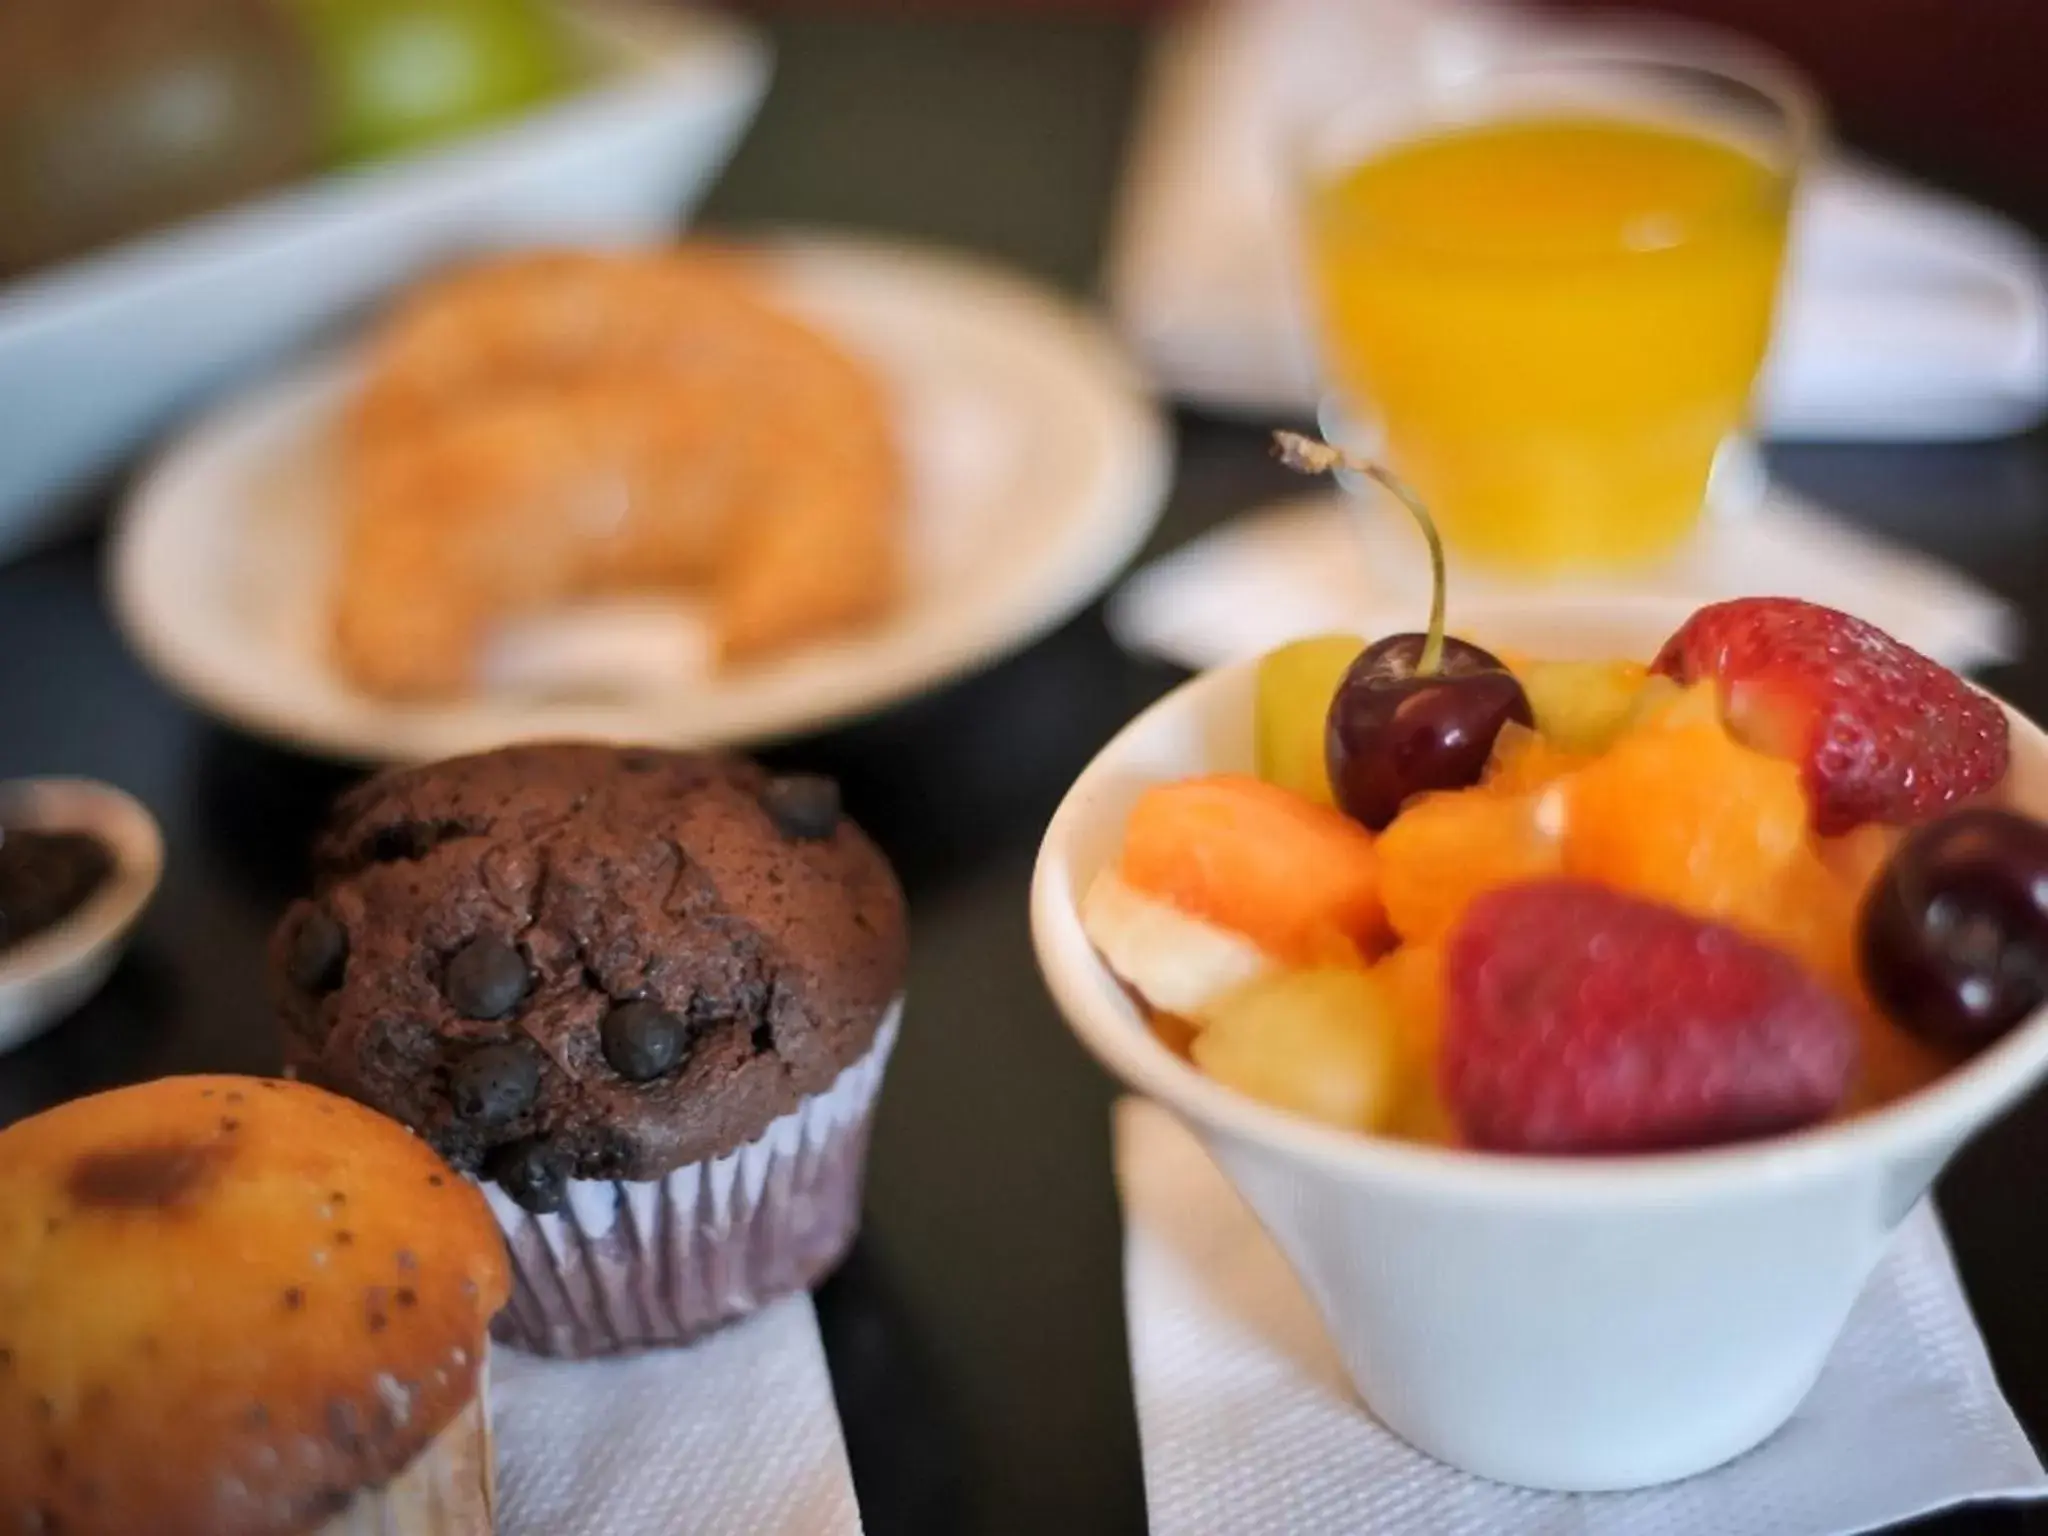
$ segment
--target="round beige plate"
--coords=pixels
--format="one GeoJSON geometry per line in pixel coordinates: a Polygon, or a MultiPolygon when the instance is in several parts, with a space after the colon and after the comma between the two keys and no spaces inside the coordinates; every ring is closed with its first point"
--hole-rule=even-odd
{"type": "Polygon", "coordinates": [[[358,370],[353,357],[333,357],[228,404],[176,443],[136,488],[117,525],[110,558],[115,614],[140,654],[177,690],[237,726],[309,751],[370,761],[423,760],[541,736],[634,739],[688,746],[737,745],[800,734],[908,697],[1023,645],[1078,609],[1123,567],[1157,519],[1169,477],[1168,436],[1137,375],[1096,323],[1039,289],[977,263],[902,246],[802,239],[767,248],[784,300],[860,351],[885,377],[896,399],[911,483],[908,596],[884,627],[722,676],[706,667],[700,618],[687,601],[604,601],[510,628],[493,643],[478,693],[458,703],[401,706],[354,691],[325,654],[333,547],[333,426],[358,370]]]}

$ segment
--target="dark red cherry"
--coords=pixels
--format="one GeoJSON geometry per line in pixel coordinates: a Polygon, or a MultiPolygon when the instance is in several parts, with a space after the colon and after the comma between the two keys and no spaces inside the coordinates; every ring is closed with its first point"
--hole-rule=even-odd
{"type": "Polygon", "coordinates": [[[1326,768],[1338,805],[1350,816],[1376,832],[1393,820],[1408,797],[1430,791],[1460,789],[1479,782],[1501,728],[1509,719],[1533,727],[1533,714],[1522,686],[1493,654],[1445,633],[1447,574],[1443,547],[1431,516],[1416,495],[1385,467],[1299,434],[1281,431],[1273,436],[1276,455],[1292,469],[1315,475],[1346,467],[1380,485],[1406,508],[1426,542],[1432,575],[1428,632],[1391,635],[1369,647],[1351,665],[1333,697],[1326,721],[1326,768]]]}
{"type": "Polygon", "coordinates": [[[1959,811],[1912,830],[1895,849],[1866,897],[1858,920],[1859,963],[1872,997],[1894,1022],[1925,1039],[1951,1048],[1974,1049],[1990,1044],[2048,1001],[2048,826],[2009,811],[1980,807],[1959,811]]]}
{"type": "MultiPolygon", "coordinates": [[[[1406,680],[1416,676],[1429,636],[1413,632],[1388,635],[1363,650],[1347,671],[1344,682],[1347,686],[1362,679],[1378,682],[1406,680]]],[[[1507,671],[1504,663],[1484,648],[1448,634],[1443,639],[1436,677],[1455,677],[1507,671]]]]}
{"type": "Polygon", "coordinates": [[[1533,727],[1533,716],[1522,686],[1494,655],[1466,642],[1445,636],[1439,669],[1425,674],[1416,671],[1428,638],[1421,634],[1400,634],[1375,642],[1351,665],[1333,697],[1326,728],[1326,765],[1338,805],[1349,815],[1376,832],[1392,821],[1408,797],[1429,791],[1459,789],[1477,783],[1491,755],[1496,737],[1509,719],[1533,727]]]}

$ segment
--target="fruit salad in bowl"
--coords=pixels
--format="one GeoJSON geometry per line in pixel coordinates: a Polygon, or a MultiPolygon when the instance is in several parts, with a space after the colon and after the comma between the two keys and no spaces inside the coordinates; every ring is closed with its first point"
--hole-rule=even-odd
{"type": "MultiPolygon", "coordinates": [[[[1803,1397],[1888,1237],[1956,1148],[2048,1071],[2048,737],[1987,695],[1855,617],[1787,598],[1718,603],[1622,657],[1563,661],[1499,653],[1445,631],[1441,562],[1429,628],[1406,636],[1319,636],[1188,683],[1129,726],[1079,778],[1048,829],[1033,890],[1033,929],[1046,979],[1079,1036],[1114,1072],[1187,1118],[1291,1259],[1372,1411],[1419,1448],[1472,1472],[1533,1487],[1604,1490],[1666,1481],[1717,1465],[1772,1433],[1803,1397]]],[[[1332,468],[1334,451],[1297,439],[1286,451],[1301,468],[1332,468]]]]}

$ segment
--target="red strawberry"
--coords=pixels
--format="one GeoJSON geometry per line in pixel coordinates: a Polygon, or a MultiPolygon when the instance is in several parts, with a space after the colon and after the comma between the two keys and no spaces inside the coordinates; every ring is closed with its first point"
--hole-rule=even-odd
{"type": "Polygon", "coordinates": [[[1850,1009],[1792,958],[1727,927],[1589,882],[1546,880],[1496,888],[1474,900],[1447,942],[1442,1067],[1446,1098],[1472,1145],[1526,1153],[1607,1153],[1702,1147],[1790,1130],[1822,1119],[1841,1102],[1856,1063],[1858,1031],[1850,1009]]]}
{"type": "Polygon", "coordinates": [[[1801,764],[1815,831],[1834,836],[1870,821],[1910,826],[1930,819],[1957,802],[1994,787],[2003,779],[2008,763],[2008,722],[1999,706],[1946,669],[1865,622],[1833,609],[1787,597],[1737,599],[1700,609],[1665,643],[1652,668],[1685,684],[1715,678],[1730,731],[1758,750],[1801,764]]]}

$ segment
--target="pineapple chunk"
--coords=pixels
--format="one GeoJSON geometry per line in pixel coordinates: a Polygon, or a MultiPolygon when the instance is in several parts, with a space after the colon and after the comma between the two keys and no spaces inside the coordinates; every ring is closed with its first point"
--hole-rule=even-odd
{"type": "Polygon", "coordinates": [[[1205,1009],[1190,1050],[1195,1063],[1216,1081],[1263,1102],[1333,1126],[1362,1131],[1380,1129],[1393,1115],[1403,1061],[1400,1025],[1376,983],[1361,969],[1319,968],[1275,973],[1224,996],[1205,1009]]]}
{"type": "Polygon", "coordinates": [[[1538,731],[1551,743],[1569,753],[1587,755],[1599,753],[1635,721],[1637,707],[1648,676],[1644,667],[1633,662],[1545,661],[1530,664],[1517,674],[1528,698],[1538,731]]]}
{"type": "Polygon", "coordinates": [[[1366,648],[1363,639],[1348,635],[1323,635],[1295,641],[1266,654],[1259,662],[1254,707],[1254,742],[1258,777],[1326,806],[1335,804],[1325,762],[1326,721],[1333,697],[1351,662],[1366,648]]]}

